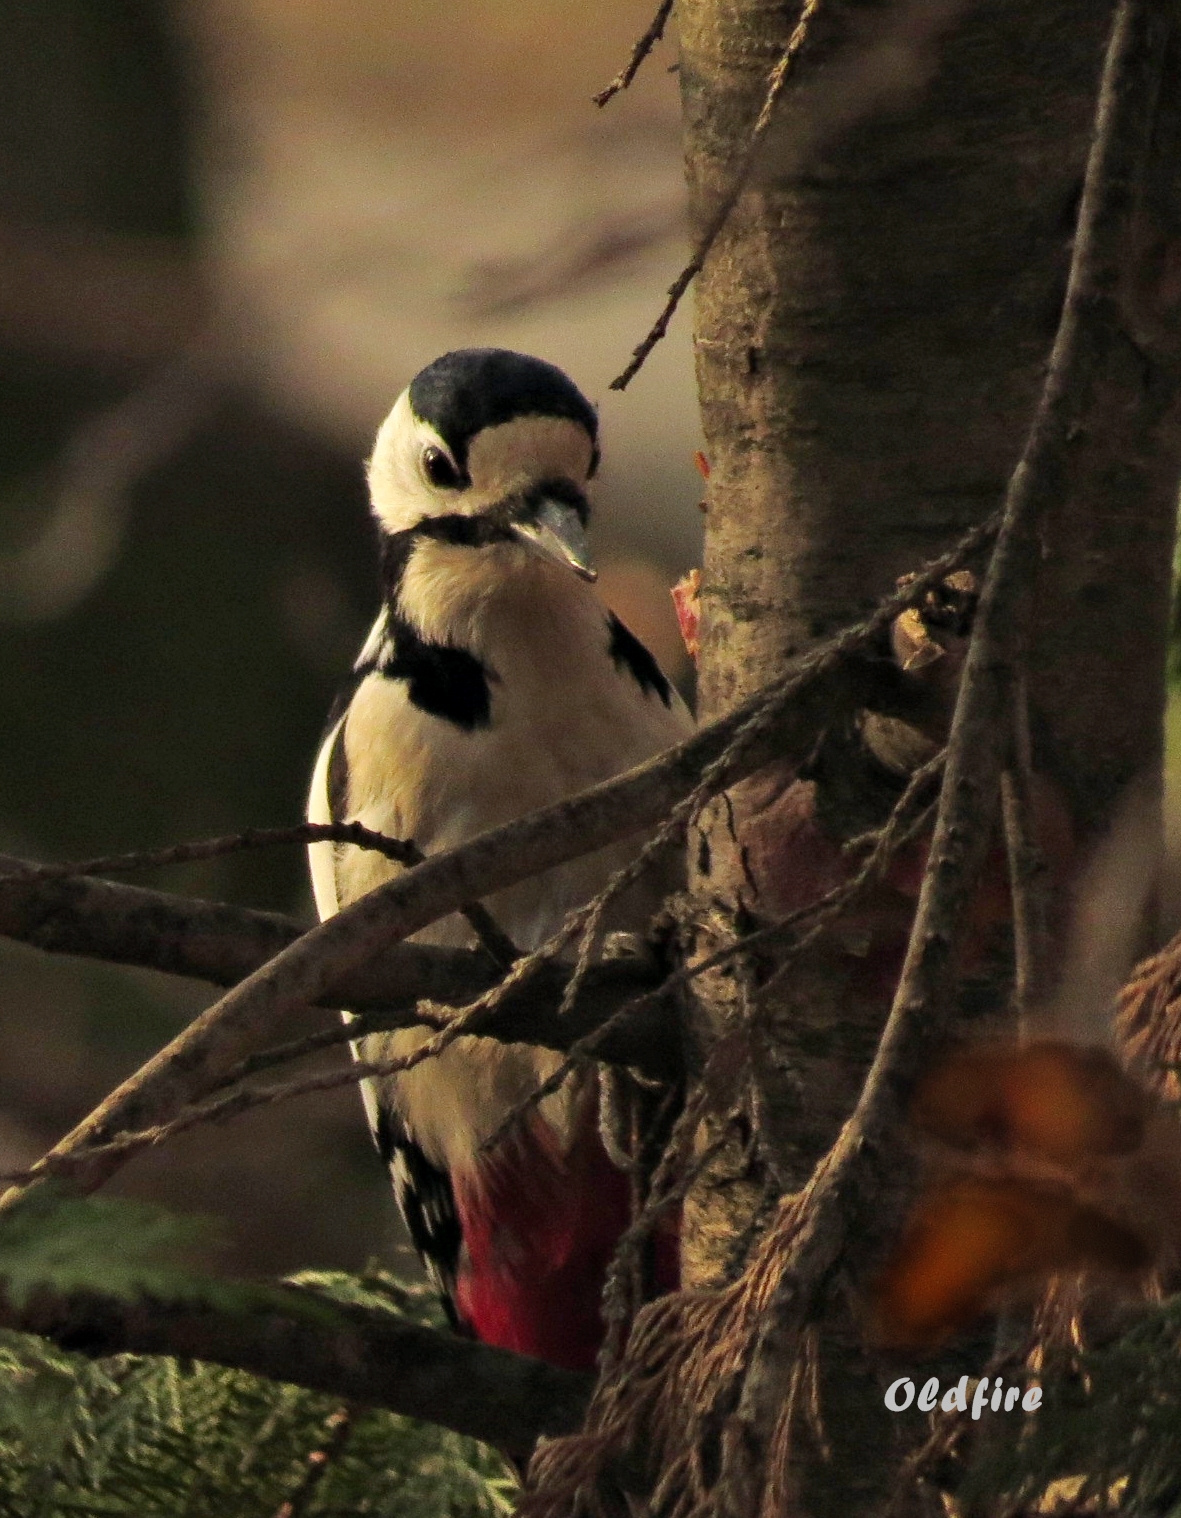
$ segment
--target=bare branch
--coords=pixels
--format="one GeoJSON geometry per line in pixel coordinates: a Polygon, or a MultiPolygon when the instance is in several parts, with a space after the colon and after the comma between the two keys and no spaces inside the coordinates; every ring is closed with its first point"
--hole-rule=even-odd
{"type": "Polygon", "coordinates": [[[307,1295],[293,1288],[290,1314],[272,1305],[246,1314],[201,1304],[143,1300],[132,1302],[90,1292],[63,1297],[40,1292],[20,1309],[0,1298],[0,1326],[42,1336],[67,1349],[97,1358],[123,1353],[192,1357],[435,1423],[517,1454],[527,1454],[538,1437],[577,1427],[592,1379],[447,1333],[400,1321],[382,1310],[333,1303],[323,1319],[306,1311],[307,1295]]]}
{"type": "MultiPolygon", "coordinates": [[[[439,1018],[434,1035],[408,1053],[375,1059],[355,1059],[341,1067],[304,1076],[277,1085],[248,1086],[187,1105],[167,1121],[141,1129],[121,1131],[107,1141],[72,1150],[49,1152],[30,1169],[2,1174],[0,1181],[23,1188],[36,1179],[51,1177],[67,1183],[97,1163],[116,1161],[120,1164],[146,1148],[158,1146],[198,1126],[225,1121],[258,1108],[406,1072],[443,1053],[459,1038],[479,1033],[499,1005],[487,1008],[479,1001],[453,1016],[439,1018]]],[[[223,1084],[235,1083],[244,1068],[288,1060],[359,1037],[372,1030],[372,1020],[357,1021],[279,1049],[265,1052],[231,1071],[223,1084]]],[[[644,1009],[644,998],[626,1004],[612,1015],[614,1027],[644,1009]]],[[[653,1064],[666,1076],[670,1062],[667,1049],[653,1061],[644,1058],[642,1068],[653,1064]]],[[[659,989],[651,996],[655,1005],[665,1000],[659,989]]],[[[561,1029],[564,1020],[556,1015],[554,1025],[561,1029]]]]}
{"type": "MultiPolygon", "coordinates": [[[[670,993],[723,962],[810,919],[811,928],[790,946],[785,964],[805,949],[883,872],[894,852],[927,824],[930,807],[908,820],[908,813],[925,786],[938,774],[944,759],[942,751],[913,775],[884,825],[873,837],[874,846],[856,873],[847,881],[781,921],[733,943],[703,961],[676,972],[651,991],[627,999],[604,1016],[596,1002],[597,1020],[591,1030],[571,1042],[574,987],[600,990],[612,965],[592,967],[581,958],[564,985],[557,1011],[548,1022],[570,1054],[554,1074],[515,1106],[483,1147],[496,1148],[523,1115],[559,1088],[579,1063],[593,1055],[608,1059],[621,1031],[631,1023],[630,1064],[657,1078],[672,1078],[674,1071],[668,1058],[652,1058],[651,1018],[668,1010],[670,993]]],[[[344,1068],[314,1074],[278,1085],[247,1087],[187,1105],[166,1122],[118,1134],[110,1140],[66,1153],[52,1152],[30,1170],[5,1174],[5,1182],[24,1186],[41,1174],[68,1181],[98,1160],[117,1159],[121,1162],[142,1149],[157,1146],[199,1125],[225,1121],[259,1107],[407,1071],[441,1053],[459,1037],[486,1032],[500,1021],[501,1011],[525,985],[507,980],[453,1017],[420,1005],[393,1024],[433,1022],[436,1036],[410,1053],[376,1060],[356,1060],[344,1068]]],[[[259,1071],[353,1040],[391,1024],[391,1016],[363,1018],[248,1057],[228,1072],[219,1085],[232,1086],[259,1071]]],[[[660,1051],[677,1047],[662,1019],[660,1051]]],[[[623,961],[625,994],[636,986],[629,961],[623,961]]],[[[552,1033],[546,1038],[528,1041],[550,1044],[552,1033]]]]}
{"type": "MultiPolygon", "coordinates": [[[[871,844],[867,857],[849,879],[776,922],[756,930],[668,976],[659,987],[625,1003],[608,1018],[569,1046],[569,1056],[549,1077],[513,1107],[481,1147],[485,1152],[495,1149],[527,1113],[562,1086],[580,1062],[591,1057],[602,1059],[601,1049],[622,1024],[653,1006],[668,1002],[671,995],[705,973],[754,949],[781,942],[794,928],[808,922],[808,930],[791,942],[776,968],[777,975],[827,931],[868,887],[880,880],[896,851],[923,831],[933,816],[933,804],[927,804],[914,817],[908,814],[927,786],[942,772],[946,751],[941,750],[911,776],[882,827],[846,845],[871,844]]],[[[563,1009],[579,979],[577,965],[563,994],[563,1009]]],[[[559,1025],[567,1023],[559,1008],[559,1025]]]]}
{"type": "MultiPolygon", "coordinates": [[[[284,827],[246,829],[235,834],[136,851],[96,857],[84,861],[48,864],[25,864],[24,871],[33,878],[48,881],[86,875],[101,875],[203,861],[247,850],[285,845],[327,842],[342,843],[378,853],[408,868],[422,863],[425,856],[413,841],[394,838],[354,822],[305,823],[284,827]]],[[[508,968],[520,952],[481,903],[468,903],[459,908],[486,952],[500,968],[508,968]]]]}
{"type": "Polygon", "coordinates": [[[655,15],[647,29],[637,41],[626,65],[604,89],[593,96],[593,103],[602,108],[618,93],[628,88],[648,55],[663,36],[664,30],[673,8],[674,0],[662,0],[655,15]]]}
{"type": "MultiPolygon", "coordinates": [[[[27,862],[0,855],[0,934],[54,953],[75,954],[233,985],[301,937],[307,929],[295,919],[84,877],[43,880],[27,862]]],[[[279,1049],[264,1050],[227,1069],[217,1084],[223,1086],[280,1062],[366,1033],[416,1025],[442,1027],[449,1019],[423,1005],[466,1003],[496,985],[496,974],[483,956],[467,950],[397,943],[329,988],[318,1003],[332,1010],[347,1006],[363,1015],[349,1030],[339,1025],[279,1049]]],[[[565,1049],[653,984],[653,972],[643,961],[625,959],[593,967],[576,1009],[560,1027],[553,1016],[567,983],[568,970],[556,965],[511,992],[478,1030],[483,1036],[565,1049]]],[[[676,1070],[666,1008],[655,1001],[645,1004],[630,1026],[615,1025],[600,1044],[598,1058],[639,1068],[656,1079],[675,1079],[676,1070]]]]}
{"type": "MultiPolygon", "coordinates": [[[[0,934],[51,953],[83,956],[204,980],[220,986],[231,986],[303,935],[306,927],[294,918],[85,877],[46,880],[37,874],[37,866],[22,859],[0,854],[0,934]]],[[[386,982],[386,1001],[397,974],[386,982]]]]}
{"type": "MultiPolygon", "coordinates": [[[[320,1001],[368,959],[469,901],[487,895],[657,824],[676,805],[695,805],[774,758],[804,758],[817,733],[837,712],[870,704],[915,717],[914,701],[926,698],[905,684],[895,667],[853,658],[903,611],[990,541],[997,527],[991,518],[880,604],[873,614],[793,663],[783,677],[727,717],[616,779],[485,833],[449,853],[437,855],[359,899],[291,944],[223,997],[117,1089],[52,1150],[53,1158],[107,1142],[119,1132],[156,1126],[217,1085],[227,1072],[299,1008],[320,1001]]],[[[72,1183],[82,1189],[98,1187],[118,1166],[118,1156],[108,1155],[78,1169],[72,1183]]],[[[13,1188],[0,1201],[4,1207],[19,1193],[13,1188]]]]}

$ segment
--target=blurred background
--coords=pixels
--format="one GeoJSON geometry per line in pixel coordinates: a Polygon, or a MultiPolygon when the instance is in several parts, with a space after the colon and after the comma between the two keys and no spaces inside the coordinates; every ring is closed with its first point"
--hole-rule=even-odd
{"type": "MultiPolygon", "coordinates": [[[[546,0],[110,0],[0,0],[0,849],[39,859],[76,858],[298,820],[322,716],[376,608],[376,576],[360,466],[384,411],[418,368],[449,347],[496,344],[533,352],[565,367],[601,409],[604,455],[595,538],[605,596],[672,670],[685,673],[666,587],[699,557],[697,434],[687,311],[624,396],[608,391],[686,257],[674,46],[662,43],[632,89],[599,112],[589,98],[617,72],[651,17],[652,0],[603,0],[591,10],[546,0]]],[[[204,1129],[128,1166],[115,1189],[227,1218],[233,1269],[357,1266],[401,1248],[394,1209],[367,1138],[354,1090],[204,1129]]],[[[27,1164],[212,997],[205,987],[48,956],[0,942],[0,1169],[27,1164]]],[[[135,878],[146,884],[313,916],[299,852],[287,849],[135,878]]]]}

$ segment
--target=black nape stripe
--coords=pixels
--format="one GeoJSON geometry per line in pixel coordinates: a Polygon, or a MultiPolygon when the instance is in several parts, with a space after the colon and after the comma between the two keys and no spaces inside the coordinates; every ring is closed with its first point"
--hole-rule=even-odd
{"type": "Polygon", "coordinates": [[[671,687],[652,654],[612,612],[607,619],[610,636],[608,648],[609,656],[621,671],[625,666],[644,693],[654,691],[666,707],[671,706],[671,687]]]}

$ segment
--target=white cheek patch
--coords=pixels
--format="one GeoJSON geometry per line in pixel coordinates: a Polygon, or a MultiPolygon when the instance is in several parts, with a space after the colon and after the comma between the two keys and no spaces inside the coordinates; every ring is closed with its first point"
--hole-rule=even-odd
{"type": "Polygon", "coordinates": [[[414,414],[406,390],[399,398],[379,430],[367,470],[373,512],[383,529],[392,534],[411,529],[425,518],[449,514],[478,515],[546,477],[586,481],[595,447],[582,425],[565,418],[537,415],[520,417],[479,432],[470,442],[466,464],[470,485],[454,491],[430,486],[422,471],[422,455],[429,446],[440,448],[450,456],[450,449],[434,428],[414,414]]]}
{"type": "Polygon", "coordinates": [[[435,431],[415,417],[409,403],[408,392],[404,391],[379,429],[367,471],[372,508],[380,525],[391,534],[412,528],[425,517],[435,516],[454,508],[444,503],[449,495],[459,499],[463,492],[442,492],[431,487],[421,471],[422,452],[428,446],[447,448],[435,431]]]}

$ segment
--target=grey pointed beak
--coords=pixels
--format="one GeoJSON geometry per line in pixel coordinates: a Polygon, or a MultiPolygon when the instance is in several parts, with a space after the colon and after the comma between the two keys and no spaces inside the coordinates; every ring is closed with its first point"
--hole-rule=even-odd
{"type": "Polygon", "coordinates": [[[582,578],[593,582],[599,573],[591,564],[586,533],[577,511],[567,503],[546,499],[528,521],[512,523],[512,532],[525,544],[547,558],[572,569],[582,578]]]}

